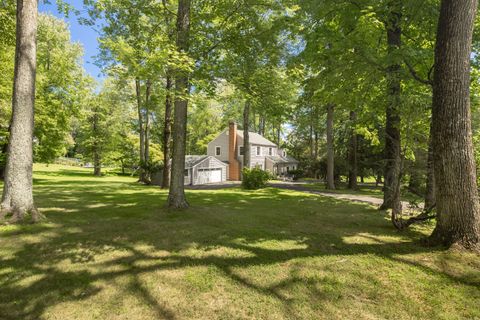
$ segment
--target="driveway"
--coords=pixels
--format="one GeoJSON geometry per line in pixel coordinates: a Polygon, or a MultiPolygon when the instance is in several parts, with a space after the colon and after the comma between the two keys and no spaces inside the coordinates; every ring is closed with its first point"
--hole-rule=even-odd
{"type": "MultiPolygon", "coordinates": [[[[294,182],[280,181],[268,184],[271,186],[277,188],[305,192],[316,194],[337,199],[366,203],[372,205],[380,207],[379,206],[383,203],[383,199],[371,196],[365,195],[360,195],[344,193],[339,193],[324,191],[320,191],[309,188],[309,183],[303,182],[294,182]]],[[[406,201],[402,201],[402,208],[409,208],[410,204],[406,201]]],[[[419,209],[423,209],[423,203],[419,204],[419,209]]]]}

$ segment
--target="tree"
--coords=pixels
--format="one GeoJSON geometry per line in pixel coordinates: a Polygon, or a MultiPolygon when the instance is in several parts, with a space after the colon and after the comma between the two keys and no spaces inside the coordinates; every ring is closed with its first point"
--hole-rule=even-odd
{"type": "MultiPolygon", "coordinates": [[[[163,139],[162,144],[164,157],[163,160],[163,171],[162,188],[168,188],[170,184],[170,179],[171,165],[170,161],[171,157],[171,152],[172,120],[172,109],[173,101],[172,97],[173,81],[172,68],[170,67],[166,69],[165,82],[165,107],[164,118],[163,139]]],[[[171,12],[168,8],[169,2],[168,0],[162,0],[164,11],[165,20],[164,21],[168,31],[168,38],[169,42],[173,42],[175,34],[173,25],[171,27],[171,12]]],[[[172,54],[170,54],[168,59],[172,59],[172,54]]]]}
{"type": "Polygon", "coordinates": [[[356,115],[355,111],[350,111],[350,117],[351,127],[348,155],[349,172],[348,177],[348,188],[354,190],[358,188],[357,183],[357,135],[355,131],[355,125],[356,115]]]}
{"type": "MultiPolygon", "coordinates": [[[[178,68],[176,71],[175,82],[175,92],[173,134],[173,149],[172,164],[171,179],[168,200],[168,207],[177,209],[186,208],[189,206],[185,196],[184,187],[185,154],[186,148],[186,138],[187,116],[188,96],[190,88],[188,70],[178,68]]],[[[176,42],[178,51],[184,55],[188,55],[189,45],[190,17],[190,0],[178,0],[177,22],[176,26],[177,30],[177,37],[176,42]]]]}
{"type": "Polygon", "coordinates": [[[401,155],[401,120],[400,115],[401,93],[401,66],[398,61],[398,49],[400,51],[402,30],[401,28],[402,14],[402,0],[393,0],[388,2],[388,11],[385,23],[387,38],[388,53],[391,62],[387,68],[387,102],[385,132],[385,170],[384,199],[380,209],[385,209],[394,208],[397,210],[401,205],[400,198],[401,166],[402,162],[401,155]]]}
{"type": "Polygon", "coordinates": [[[64,21],[51,15],[40,14],[38,22],[37,43],[37,67],[35,113],[34,144],[34,161],[51,163],[57,157],[65,155],[73,140],[70,133],[72,121],[78,114],[81,108],[82,100],[91,80],[85,74],[81,64],[81,58],[83,51],[80,44],[71,42],[69,27],[64,21]]]}
{"type": "Polygon", "coordinates": [[[334,130],[333,126],[334,116],[334,104],[328,104],[327,107],[327,182],[326,189],[335,189],[334,166],[334,130]]]}
{"type": "Polygon", "coordinates": [[[472,139],[470,101],[470,61],[473,29],[477,6],[477,0],[459,1],[442,0],[441,3],[435,50],[435,65],[433,95],[433,150],[436,187],[437,223],[431,237],[432,242],[469,249],[480,249],[480,201],[477,189],[472,139]]]}
{"type": "Polygon", "coordinates": [[[12,214],[11,223],[23,220],[26,214],[30,213],[33,221],[37,221],[43,217],[34,206],[32,173],[33,165],[33,147],[32,142],[33,138],[34,118],[35,90],[36,64],[36,41],[38,8],[36,0],[17,0],[16,39],[14,85],[12,101],[12,109],[13,109],[5,172],[5,180],[2,198],[0,216],[4,217],[8,213],[12,214]]]}

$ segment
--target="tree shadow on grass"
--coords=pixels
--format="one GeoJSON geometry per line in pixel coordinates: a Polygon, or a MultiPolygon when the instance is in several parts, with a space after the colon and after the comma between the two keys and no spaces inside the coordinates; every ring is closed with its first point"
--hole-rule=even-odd
{"type": "MultiPolygon", "coordinates": [[[[92,190],[79,184],[70,184],[69,192],[63,193],[64,185],[72,182],[46,183],[37,188],[37,202],[50,219],[47,223],[33,226],[23,226],[2,232],[3,241],[14,238],[21,239],[6,246],[11,253],[0,260],[0,319],[41,319],[47,309],[66,302],[83,301],[101,293],[102,287],[99,283],[111,283],[124,277],[129,279],[130,285],[123,289],[125,295],[133,295],[143,301],[155,318],[174,319],[180,317],[168,303],[168,298],[155,296],[141,280],[142,276],[165,271],[172,271],[195,267],[214,267],[224,277],[248,290],[273,298],[282,305],[284,317],[297,318],[293,307],[294,297],[284,293],[286,289],[299,285],[305,286],[312,305],[339,293],[334,290],[326,290],[337,285],[332,278],[306,278],[293,271],[284,279],[263,284],[251,280],[241,272],[251,267],[276,265],[304,259],[341,256],[346,258],[358,255],[373,255],[397,263],[409,265],[429,273],[436,271],[420,263],[404,259],[403,255],[433,252],[442,249],[420,247],[415,241],[424,235],[414,229],[400,235],[370,206],[269,188],[254,193],[237,190],[189,191],[188,196],[193,208],[180,212],[173,212],[163,209],[167,193],[156,188],[140,187],[125,188],[124,183],[111,183],[92,190]],[[360,235],[371,238],[369,243],[347,243],[344,239],[360,235]],[[397,237],[397,242],[386,242],[380,239],[385,236],[397,237]],[[215,250],[243,253],[239,255],[217,254],[215,250]],[[65,212],[56,208],[67,208],[74,211],[65,212]],[[274,244],[288,244],[285,249],[274,244]],[[187,249],[194,249],[196,254],[189,254],[187,249]],[[37,237],[33,243],[27,239],[37,237]]],[[[480,285],[475,277],[466,278],[445,272],[441,275],[452,283],[460,283],[470,286],[480,285]]],[[[336,272],[333,266],[329,273],[336,272]]]]}

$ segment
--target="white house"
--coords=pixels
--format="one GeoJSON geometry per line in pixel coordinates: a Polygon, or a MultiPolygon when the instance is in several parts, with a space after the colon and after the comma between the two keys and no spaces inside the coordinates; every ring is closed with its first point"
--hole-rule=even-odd
{"type": "MultiPolygon", "coordinates": [[[[228,165],[228,174],[225,179],[236,181],[241,179],[241,170],[243,167],[243,130],[237,130],[237,125],[233,122],[231,122],[228,129],[225,130],[209,143],[207,147],[207,155],[215,158],[228,165]]],[[[254,132],[249,132],[250,160],[250,168],[259,167],[272,173],[278,175],[286,174],[288,171],[297,169],[299,161],[287,155],[285,151],[281,149],[274,143],[254,132]]]]}

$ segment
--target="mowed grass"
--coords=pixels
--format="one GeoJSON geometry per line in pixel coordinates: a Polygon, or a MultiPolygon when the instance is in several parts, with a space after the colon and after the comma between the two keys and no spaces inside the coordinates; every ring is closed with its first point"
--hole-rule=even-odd
{"type": "Polygon", "coordinates": [[[270,188],[250,193],[236,188],[214,191],[188,190],[187,195],[192,208],[179,212],[165,210],[166,192],[157,188],[138,185],[132,177],[92,177],[88,170],[54,166],[36,165],[35,170],[35,198],[38,206],[49,219],[38,225],[0,226],[0,319],[471,319],[480,318],[480,259],[476,255],[423,247],[416,242],[431,231],[431,225],[420,226],[403,233],[396,232],[384,214],[367,205],[344,202],[320,196],[270,188]]]}
{"type": "MultiPolygon", "coordinates": [[[[348,189],[346,183],[341,183],[336,189],[332,190],[326,189],[325,183],[311,183],[307,185],[310,189],[327,193],[351,194],[352,195],[363,195],[381,199],[383,199],[383,195],[382,186],[377,186],[373,183],[367,184],[363,184],[359,183],[357,190],[348,189]]],[[[403,201],[417,203],[423,203],[424,199],[415,194],[412,193],[404,188],[402,188],[401,195],[401,200],[403,201]]]]}

